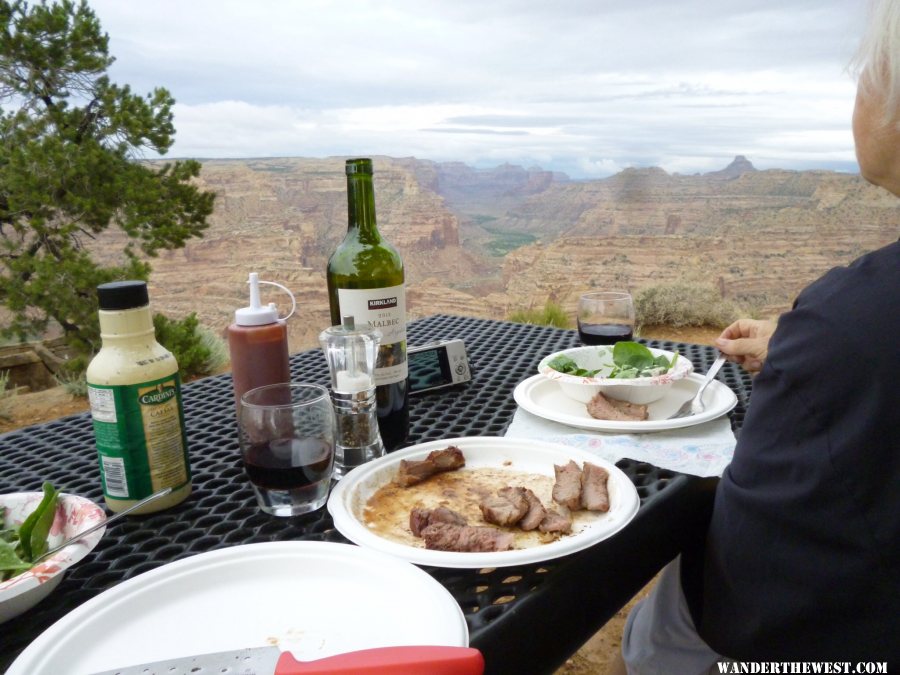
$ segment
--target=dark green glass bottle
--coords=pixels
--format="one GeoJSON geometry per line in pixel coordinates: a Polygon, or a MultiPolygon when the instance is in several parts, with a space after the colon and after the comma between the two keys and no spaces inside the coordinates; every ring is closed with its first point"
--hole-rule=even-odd
{"type": "Polygon", "coordinates": [[[396,249],[380,236],[376,221],[371,159],[362,158],[346,160],[348,207],[348,233],[327,262],[327,281],[332,325],[341,325],[343,316],[353,316],[357,324],[368,323],[383,333],[376,364],[376,399],[379,428],[385,448],[390,451],[397,448],[406,440],[409,425],[408,406],[408,386],[404,270],[402,261],[396,249]]]}

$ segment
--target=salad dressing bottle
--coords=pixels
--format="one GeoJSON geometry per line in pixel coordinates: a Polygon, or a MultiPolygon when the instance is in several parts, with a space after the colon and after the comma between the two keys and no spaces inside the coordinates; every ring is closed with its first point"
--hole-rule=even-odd
{"type": "Polygon", "coordinates": [[[183,412],[180,377],[175,357],[156,341],[146,282],[141,281],[120,281],[97,286],[102,347],[90,363],[86,373],[90,405],[106,505],[112,512],[118,512],[167,487],[174,488],[171,494],[152,501],[133,513],[150,513],[171,507],[186,499],[191,492],[190,472],[183,412]]]}

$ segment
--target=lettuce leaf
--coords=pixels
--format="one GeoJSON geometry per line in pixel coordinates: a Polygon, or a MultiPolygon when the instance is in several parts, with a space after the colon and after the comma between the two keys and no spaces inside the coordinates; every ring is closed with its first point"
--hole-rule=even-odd
{"type": "Polygon", "coordinates": [[[37,508],[30,514],[21,525],[18,532],[20,557],[30,562],[47,550],[47,538],[55,516],[59,492],[48,482],[43,482],[43,497],[37,508]]]}

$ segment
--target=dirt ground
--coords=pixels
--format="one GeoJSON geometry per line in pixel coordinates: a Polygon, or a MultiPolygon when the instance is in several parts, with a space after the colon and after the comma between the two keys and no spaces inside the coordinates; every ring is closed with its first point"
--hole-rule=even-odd
{"type": "MultiPolygon", "coordinates": [[[[6,402],[5,408],[0,408],[0,434],[23,427],[46,422],[88,410],[87,399],[76,398],[66,393],[62,386],[44,391],[15,395],[6,402]]],[[[622,631],[625,619],[633,604],[649,592],[655,582],[651,582],[620,611],[557,671],[555,675],[600,675],[606,672],[609,664],[619,650],[622,631]]],[[[700,344],[711,344],[720,331],[715,329],[690,327],[679,329],[669,327],[659,328],[650,327],[643,330],[641,336],[650,339],[663,339],[700,344]]]]}

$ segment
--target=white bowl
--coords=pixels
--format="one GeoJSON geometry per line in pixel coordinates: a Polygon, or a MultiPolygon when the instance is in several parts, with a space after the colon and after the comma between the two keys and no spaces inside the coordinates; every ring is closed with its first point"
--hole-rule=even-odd
{"type": "MultiPolygon", "coordinates": [[[[538,366],[538,372],[549,379],[557,381],[563,392],[571,398],[585,404],[598,392],[616,399],[637,404],[646,404],[651,403],[663,397],[674,381],[684,378],[692,372],[693,364],[688,358],[679,355],[673,367],[665,374],[651,377],[631,378],[611,378],[603,376],[611,373],[612,357],[611,352],[612,346],[586,346],[555,352],[543,358],[538,366]],[[595,377],[585,377],[562,373],[550,367],[549,362],[562,354],[572,359],[582,368],[589,370],[601,369],[595,377]]],[[[677,353],[653,348],[648,348],[654,356],[665,355],[670,361],[677,353]]]]}
{"type": "MultiPolygon", "coordinates": [[[[42,561],[31,569],[0,584],[0,623],[18,616],[45,598],[62,580],[65,570],[85,557],[97,544],[105,532],[105,528],[101,528],[82,539],[42,561]]],[[[57,504],[56,513],[48,539],[51,548],[105,520],[105,512],[97,505],[88,499],[68,494],[60,494],[57,504]]],[[[19,526],[38,505],[43,497],[41,491],[0,495],[0,506],[6,507],[3,517],[4,528],[19,526]]]]}

